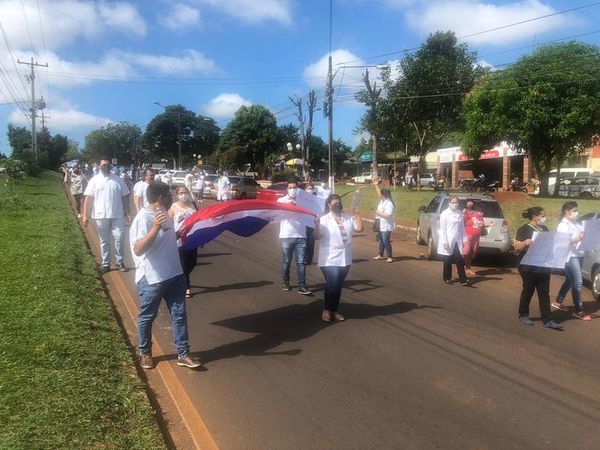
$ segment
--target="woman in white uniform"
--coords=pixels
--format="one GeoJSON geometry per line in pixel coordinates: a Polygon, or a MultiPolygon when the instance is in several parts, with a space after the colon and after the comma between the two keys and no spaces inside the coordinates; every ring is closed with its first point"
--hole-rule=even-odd
{"type": "Polygon", "coordinates": [[[358,211],[353,211],[354,216],[350,216],[342,212],[343,208],[340,195],[332,194],[326,200],[325,213],[321,218],[316,220],[315,230],[313,235],[315,240],[319,240],[319,266],[325,278],[324,307],[321,318],[326,322],[330,322],[333,318],[338,321],[345,320],[343,315],[337,312],[342,290],[343,283],[349,271],[352,260],[352,252],[351,243],[353,231],[363,232],[363,224],[362,219],[358,211]]]}
{"type": "MultiPolygon", "coordinates": [[[[186,218],[193,214],[198,210],[197,206],[186,187],[179,187],[176,192],[178,200],[174,202],[168,212],[168,215],[173,219],[176,233],[178,237],[178,232],[186,218]]],[[[181,264],[186,280],[186,286],[185,297],[190,299],[192,295],[191,291],[190,275],[197,263],[197,249],[189,250],[180,247],[178,250],[181,264]]]]}
{"type": "Polygon", "coordinates": [[[455,196],[451,196],[448,208],[443,211],[440,215],[439,224],[440,224],[437,248],[437,253],[443,257],[443,279],[445,283],[452,284],[452,263],[456,264],[460,282],[464,286],[469,286],[469,281],[466,276],[463,258],[463,245],[466,239],[466,235],[462,211],[459,205],[459,199],[455,196]]]}

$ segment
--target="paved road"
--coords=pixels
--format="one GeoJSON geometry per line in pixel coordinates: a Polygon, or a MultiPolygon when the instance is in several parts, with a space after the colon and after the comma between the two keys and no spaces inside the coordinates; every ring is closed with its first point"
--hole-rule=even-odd
{"type": "MultiPolygon", "coordinates": [[[[370,231],[354,240],[354,261],[341,302],[347,322],[328,325],[320,321],[323,281],[317,266],[308,268],[309,285],[316,291],[312,298],[282,291],[279,273],[280,255],[275,224],[256,235],[245,240],[227,234],[201,250],[193,278],[195,296],[188,302],[192,351],[205,362],[206,370],[199,372],[178,368],[178,375],[219,446],[225,449],[258,448],[421,448],[425,449],[542,448],[599,449],[600,412],[600,318],[585,323],[560,312],[565,332],[545,330],[537,320],[534,327],[521,326],[515,318],[520,279],[513,269],[480,267],[481,276],[471,288],[441,283],[441,264],[424,260],[425,247],[416,246],[407,233],[397,233],[393,244],[398,258],[394,264],[371,260],[376,245],[370,231]]],[[[164,307],[154,328],[163,348],[172,350],[168,316],[164,307]]],[[[586,290],[589,309],[595,311],[600,307],[586,290]]],[[[535,299],[532,306],[533,316],[539,316],[535,299]]],[[[553,290],[558,289],[559,278],[553,281],[553,290]]]]}

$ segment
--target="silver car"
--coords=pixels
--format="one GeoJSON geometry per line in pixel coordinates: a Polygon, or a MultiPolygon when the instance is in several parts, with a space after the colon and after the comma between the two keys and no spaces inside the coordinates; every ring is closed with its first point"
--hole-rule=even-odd
{"type": "MultiPolygon", "coordinates": [[[[600,250],[595,250],[593,251],[586,251],[584,255],[582,266],[582,276],[584,283],[590,287],[593,296],[596,301],[600,301],[600,250]]],[[[600,219],[600,211],[583,215],[579,220],[580,221],[600,219]]]]}
{"type": "Polygon", "coordinates": [[[458,197],[461,209],[465,207],[466,199],[473,199],[476,209],[482,212],[486,223],[494,222],[491,226],[487,228],[487,234],[480,237],[479,253],[499,254],[503,256],[508,255],[511,249],[511,241],[509,233],[509,225],[503,214],[500,206],[494,198],[486,195],[461,193],[455,194],[442,193],[435,196],[427,207],[423,206],[419,209],[420,214],[417,222],[416,243],[428,246],[427,259],[437,259],[437,246],[439,234],[439,219],[441,212],[447,209],[450,199],[454,194],[458,197]]]}

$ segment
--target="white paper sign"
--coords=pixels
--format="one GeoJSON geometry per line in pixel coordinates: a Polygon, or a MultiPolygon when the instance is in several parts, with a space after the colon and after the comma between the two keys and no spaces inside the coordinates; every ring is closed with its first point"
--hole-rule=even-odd
{"type": "Polygon", "coordinates": [[[570,234],[559,232],[547,232],[539,233],[535,232],[533,238],[534,242],[529,247],[520,264],[541,267],[563,269],[568,259],[569,248],[571,239],[570,234]]]}
{"type": "Polygon", "coordinates": [[[322,215],[325,207],[325,203],[326,199],[322,197],[308,193],[302,189],[298,189],[296,197],[296,206],[309,210],[320,216],[322,215]]]}
{"type": "Polygon", "coordinates": [[[317,196],[321,197],[325,199],[331,194],[331,190],[330,189],[326,189],[321,186],[316,186],[315,189],[317,193],[317,196]]]}
{"type": "Polygon", "coordinates": [[[600,220],[588,220],[584,221],[583,220],[584,236],[579,246],[579,250],[586,251],[594,251],[600,249],[600,220]]]}

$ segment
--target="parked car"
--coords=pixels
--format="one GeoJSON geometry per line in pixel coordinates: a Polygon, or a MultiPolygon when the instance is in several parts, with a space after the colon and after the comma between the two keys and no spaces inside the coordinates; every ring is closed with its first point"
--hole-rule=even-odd
{"type": "Polygon", "coordinates": [[[356,176],[350,179],[352,180],[352,181],[356,183],[371,183],[372,181],[372,173],[370,172],[363,172],[360,176],[356,176]]]}
{"type": "MultiPolygon", "coordinates": [[[[511,242],[508,222],[505,218],[500,206],[494,198],[488,195],[460,193],[456,194],[459,199],[460,208],[464,208],[467,199],[472,199],[475,204],[475,208],[482,212],[486,223],[493,222],[492,226],[487,228],[487,234],[480,237],[480,254],[490,253],[505,256],[510,252],[511,242]]],[[[437,246],[439,238],[439,219],[441,212],[447,208],[452,194],[446,193],[440,193],[432,199],[428,206],[423,206],[418,209],[420,213],[417,222],[416,243],[428,246],[427,259],[437,259],[437,246]]]]}
{"type": "Polygon", "coordinates": [[[577,177],[561,179],[559,184],[558,195],[566,197],[593,198],[600,197],[600,177],[594,177],[591,176],[587,177],[577,177]]]}
{"type": "Polygon", "coordinates": [[[172,179],[171,186],[174,187],[184,186],[185,184],[185,176],[186,176],[188,172],[186,171],[174,171],[176,172],[172,172],[172,179]]]}
{"type": "MultiPolygon", "coordinates": [[[[592,169],[586,168],[562,168],[560,172],[560,178],[565,179],[577,177],[585,177],[594,175],[592,169]]],[[[549,192],[553,194],[556,182],[557,171],[558,170],[554,169],[550,171],[549,176],[548,184],[549,192]]]]}
{"type": "MultiPolygon", "coordinates": [[[[219,175],[213,174],[209,174],[204,176],[203,195],[204,198],[216,198],[216,194],[217,190],[216,185],[216,181],[219,175]]],[[[194,182],[192,189],[192,192],[196,194],[200,192],[194,182]]]]}
{"type": "MultiPolygon", "coordinates": [[[[265,189],[260,189],[257,194],[256,199],[270,201],[277,201],[278,198],[282,197],[287,194],[287,182],[277,182],[279,183],[274,183],[265,189]]],[[[298,182],[298,188],[304,189],[306,182],[298,182]]]]}
{"type": "Polygon", "coordinates": [[[253,199],[257,198],[257,194],[260,188],[260,185],[250,177],[228,176],[229,180],[231,184],[231,189],[232,199],[253,199]]]}
{"type": "MultiPolygon", "coordinates": [[[[596,301],[600,301],[600,249],[598,250],[590,251],[586,251],[583,258],[582,267],[582,277],[585,284],[590,287],[593,297],[596,301]]],[[[583,215],[578,220],[582,222],[588,220],[593,220],[600,219],[600,212],[594,212],[583,215]]]]}
{"type": "Polygon", "coordinates": [[[421,175],[420,176],[420,180],[421,186],[426,187],[433,187],[436,182],[436,179],[433,173],[425,173],[421,175]]]}

